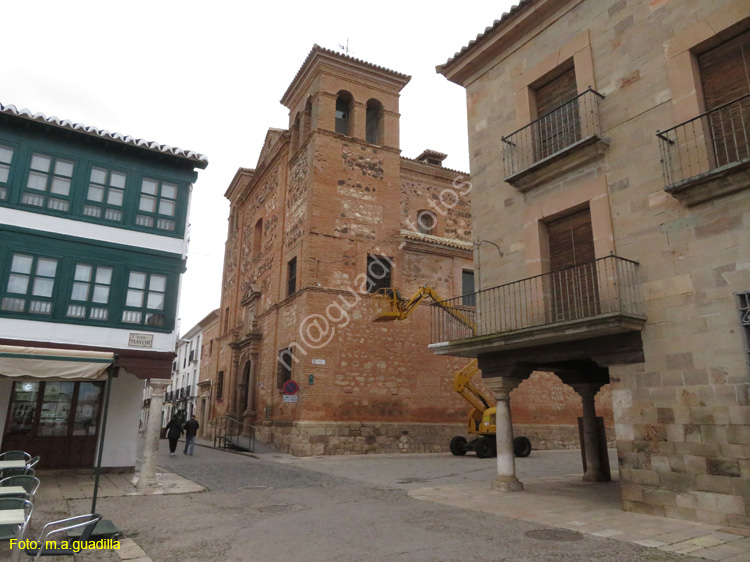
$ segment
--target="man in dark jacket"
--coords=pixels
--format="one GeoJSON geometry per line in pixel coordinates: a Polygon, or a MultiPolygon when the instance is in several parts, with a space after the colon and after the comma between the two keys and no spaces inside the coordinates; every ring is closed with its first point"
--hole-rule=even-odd
{"type": "Polygon", "coordinates": [[[185,423],[184,427],[185,435],[186,436],[184,454],[193,455],[195,440],[196,435],[199,428],[199,424],[195,418],[195,415],[191,415],[191,419],[185,423]]]}
{"type": "Polygon", "coordinates": [[[178,415],[176,413],[170,421],[166,426],[167,433],[167,437],[169,441],[170,456],[173,456],[176,449],[177,443],[182,433],[181,423],[178,415]]]}

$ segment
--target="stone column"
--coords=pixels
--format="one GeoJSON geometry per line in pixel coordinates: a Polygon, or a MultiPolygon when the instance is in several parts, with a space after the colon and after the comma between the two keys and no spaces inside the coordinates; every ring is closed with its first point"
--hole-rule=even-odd
{"type": "Polygon", "coordinates": [[[600,482],[608,480],[602,470],[600,445],[596,418],[595,397],[602,385],[593,383],[577,383],[571,385],[574,389],[582,398],[583,420],[583,445],[585,450],[586,466],[586,470],[581,480],[589,482],[600,482]]]}
{"type": "Polygon", "coordinates": [[[366,107],[364,103],[355,100],[351,106],[351,114],[349,117],[349,136],[359,139],[364,140],[366,132],[366,107]]]}
{"type": "Polygon", "coordinates": [[[168,379],[149,379],[149,384],[152,389],[148,420],[145,435],[145,442],[140,474],[137,484],[137,488],[142,488],[156,485],[156,465],[161,426],[161,417],[165,388],[172,382],[168,379]]]}
{"type": "Polygon", "coordinates": [[[239,391],[238,379],[239,361],[236,350],[234,348],[232,351],[233,358],[231,364],[228,381],[225,372],[225,381],[224,388],[227,393],[227,402],[229,405],[226,415],[234,419],[238,419],[241,412],[239,408],[239,399],[238,395],[239,391]]]}
{"type": "Polygon", "coordinates": [[[251,432],[252,424],[257,413],[254,409],[253,405],[255,390],[255,381],[258,358],[257,354],[254,353],[250,355],[250,371],[247,383],[247,390],[245,408],[242,419],[243,423],[243,433],[247,435],[251,432]]]}
{"type": "Polygon", "coordinates": [[[510,406],[510,392],[521,383],[522,379],[503,377],[491,377],[482,379],[495,395],[497,401],[496,408],[497,476],[491,484],[493,489],[502,492],[524,491],[523,483],[515,476],[515,460],[513,446],[513,433],[510,406]]]}

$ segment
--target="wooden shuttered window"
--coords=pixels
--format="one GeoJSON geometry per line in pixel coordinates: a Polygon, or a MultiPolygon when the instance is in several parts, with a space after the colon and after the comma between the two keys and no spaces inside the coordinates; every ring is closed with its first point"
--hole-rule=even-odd
{"type": "Polygon", "coordinates": [[[575,73],[575,69],[572,67],[555,78],[535,89],[536,108],[538,120],[536,124],[535,133],[537,137],[538,159],[548,156],[565,148],[580,139],[580,122],[578,105],[576,97],[578,93],[575,73]]]}
{"type": "Polygon", "coordinates": [[[550,269],[553,271],[577,265],[594,260],[595,258],[591,217],[589,209],[585,209],[547,224],[550,255],[550,269]]]}
{"type": "Polygon", "coordinates": [[[706,112],[727,104],[731,104],[708,114],[706,127],[711,137],[716,167],[750,157],[750,97],[737,101],[741,97],[750,94],[750,31],[746,31],[705,52],[698,57],[706,112]]]}
{"type": "Polygon", "coordinates": [[[593,316],[600,312],[593,234],[590,211],[588,208],[547,224],[550,260],[550,322],[558,322],[593,316]]]}

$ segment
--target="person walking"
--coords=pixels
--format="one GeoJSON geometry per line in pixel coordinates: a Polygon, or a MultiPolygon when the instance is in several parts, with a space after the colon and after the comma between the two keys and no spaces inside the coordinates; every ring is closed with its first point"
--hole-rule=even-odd
{"type": "Polygon", "coordinates": [[[194,448],[196,435],[199,428],[199,422],[195,419],[195,415],[191,415],[191,419],[185,423],[184,427],[185,435],[185,443],[184,454],[193,455],[194,448]]]}
{"type": "Polygon", "coordinates": [[[178,441],[182,433],[182,425],[178,415],[174,414],[172,418],[168,423],[166,427],[167,431],[167,437],[169,441],[170,456],[174,456],[178,441]]]}

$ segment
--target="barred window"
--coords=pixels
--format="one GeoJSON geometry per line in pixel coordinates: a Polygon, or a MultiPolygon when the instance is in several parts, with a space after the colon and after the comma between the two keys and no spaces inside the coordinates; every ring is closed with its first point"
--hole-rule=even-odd
{"type": "Polygon", "coordinates": [[[750,291],[738,293],[740,322],[742,327],[744,337],[747,360],[748,365],[750,365],[750,291]]]}

